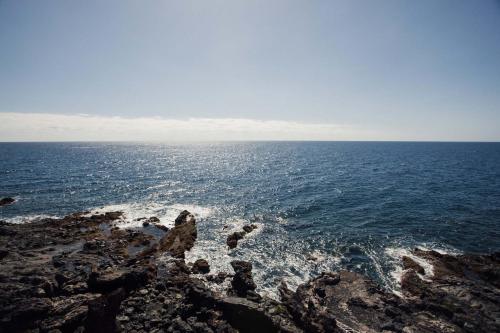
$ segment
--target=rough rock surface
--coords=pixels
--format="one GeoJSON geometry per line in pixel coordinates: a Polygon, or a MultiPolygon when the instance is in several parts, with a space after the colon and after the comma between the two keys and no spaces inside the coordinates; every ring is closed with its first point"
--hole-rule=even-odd
{"type": "Polygon", "coordinates": [[[167,232],[167,234],[160,240],[159,251],[168,251],[173,257],[180,258],[184,258],[184,252],[192,248],[197,237],[197,233],[196,222],[193,215],[187,211],[183,211],[175,221],[175,226],[167,232]]]}
{"type": "Polygon", "coordinates": [[[234,232],[227,237],[226,243],[230,249],[236,248],[239,240],[243,239],[245,235],[251,232],[257,228],[257,225],[253,224],[243,226],[243,231],[234,232]]]}
{"type": "Polygon", "coordinates": [[[210,272],[210,267],[208,262],[204,259],[199,259],[195,261],[192,268],[192,273],[197,274],[201,273],[202,274],[206,274],[210,272]]]}
{"type": "Polygon", "coordinates": [[[190,269],[184,261],[184,252],[192,247],[197,237],[196,221],[189,212],[183,211],[176,220],[175,227],[158,236],[145,233],[147,228],[121,229],[115,225],[122,217],[122,212],[110,212],[89,216],[82,213],[73,214],[61,219],[49,219],[23,224],[0,223],[0,332],[254,332],[437,332],[500,332],[500,254],[450,256],[431,251],[414,250],[411,257],[401,259],[404,269],[400,297],[379,287],[370,279],[353,272],[324,273],[291,292],[284,283],[280,288],[281,302],[257,295],[252,275],[252,263],[239,260],[230,262],[236,274],[230,275],[223,272],[201,276],[205,280],[220,283],[231,277],[231,288],[226,295],[210,291],[202,280],[191,275],[195,266],[200,273],[208,268],[208,264],[200,260],[190,269]]]}
{"type": "Polygon", "coordinates": [[[404,273],[402,281],[402,298],[381,289],[372,281],[360,274],[344,271],[337,273],[324,273],[320,276],[299,287],[296,292],[290,291],[284,284],[279,288],[283,303],[301,328],[309,332],[436,332],[500,332],[500,326],[500,269],[500,254],[487,256],[473,255],[452,256],[430,251],[416,250],[412,253],[433,265],[434,276],[419,276],[418,271],[422,272],[421,266],[412,264],[404,273]]]}
{"type": "Polygon", "coordinates": [[[249,262],[239,260],[235,260],[230,263],[235,272],[235,274],[231,283],[232,287],[232,291],[238,296],[242,297],[246,297],[250,292],[250,295],[255,296],[252,292],[256,289],[256,285],[253,280],[252,273],[252,264],[249,262]]]}

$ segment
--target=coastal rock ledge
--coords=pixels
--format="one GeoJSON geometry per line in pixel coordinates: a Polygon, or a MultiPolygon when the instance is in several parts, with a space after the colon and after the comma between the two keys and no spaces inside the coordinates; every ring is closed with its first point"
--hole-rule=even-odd
{"type": "Polygon", "coordinates": [[[235,271],[228,292],[214,292],[205,285],[205,278],[224,280],[228,276],[224,271],[206,275],[210,270],[210,263],[201,257],[191,268],[184,262],[184,253],[193,247],[198,237],[195,218],[189,211],[182,211],[171,229],[163,228],[161,234],[146,232],[147,227],[123,229],[116,226],[124,216],[120,211],[94,215],[76,213],[61,219],[46,219],[23,224],[0,223],[0,332],[216,332],[402,332],[406,333],[429,332],[500,332],[500,254],[455,256],[417,249],[402,259],[403,270],[400,295],[395,294],[381,288],[367,277],[348,271],[326,272],[293,290],[284,283],[279,287],[281,301],[261,297],[252,278],[252,258],[241,258],[230,263],[235,271]]]}

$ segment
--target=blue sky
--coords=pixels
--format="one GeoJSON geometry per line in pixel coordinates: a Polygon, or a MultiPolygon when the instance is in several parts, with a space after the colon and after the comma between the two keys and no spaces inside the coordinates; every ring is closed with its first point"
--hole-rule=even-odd
{"type": "MultiPolygon", "coordinates": [[[[130,139],[172,139],[172,123],[195,131],[210,123],[215,129],[228,132],[228,139],[456,140],[500,140],[500,2],[491,0],[347,1],[30,1],[0,0],[0,140],[78,140],[120,139],[119,132],[130,130],[130,139]],[[138,119],[155,128],[155,136],[134,136],[138,119]],[[77,125],[81,123],[90,126],[105,123],[110,132],[106,138],[77,125]],[[119,118],[125,127],[113,129],[113,122],[119,118]],[[259,137],[260,127],[269,128],[269,133],[259,137]],[[28,131],[19,126],[30,122],[28,131]],[[239,135],[243,128],[252,135],[239,135]]],[[[227,139],[207,135],[200,139],[227,139]]]]}

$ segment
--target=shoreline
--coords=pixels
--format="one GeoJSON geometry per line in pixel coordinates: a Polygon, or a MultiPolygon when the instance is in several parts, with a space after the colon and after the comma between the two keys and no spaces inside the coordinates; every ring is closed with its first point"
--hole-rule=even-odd
{"type": "MultiPolygon", "coordinates": [[[[164,331],[193,332],[250,332],[259,329],[264,332],[489,332],[500,330],[500,324],[495,317],[500,311],[500,254],[482,255],[451,255],[416,249],[402,256],[401,292],[399,296],[381,288],[371,280],[360,274],[346,271],[326,272],[299,286],[295,292],[283,284],[279,287],[280,301],[259,295],[252,274],[252,258],[230,262],[235,273],[212,272],[206,259],[186,264],[184,253],[193,247],[197,239],[195,216],[184,210],[170,229],[158,227],[153,217],[145,217],[142,229],[122,229],[115,226],[124,213],[112,212],[93,214],[75,213],[60,219],[49,218],[22,224],[0,223],[0,259],[3,269],[0,277],[1,315],[0,332],[58,332],[164,331]],[[223,285],[218,292],[211,290],[206,281],[223,285]]],[[[227,246],[238,246],[237,241],[255,228],[247,225],[243,233],[227,239],[227,246]]]]}

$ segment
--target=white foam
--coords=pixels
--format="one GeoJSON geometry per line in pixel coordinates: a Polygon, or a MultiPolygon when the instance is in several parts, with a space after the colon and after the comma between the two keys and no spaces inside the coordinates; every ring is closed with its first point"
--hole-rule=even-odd
{"type": "Polygon", "coordinates": [[[1,219],[8,223],[17,224],[25,223],[29,222],[33,222],[48,218],[55,219],[60,218],[59,216],[43,214],[35,214],[31,215],[21,215],[13,217],[1,219]]]}
{"type": "Polygon", "coordinates": [[[160,221],[159,223],[168,227],[173,227],[175,219],[176,219],[180,212],[186,209],[195,215],[196,219],[200,221],[214,213],[215,208],[189,204],[182,204],[178,203],[174,204],[164,204],[156,202],[143,203],[139,202],[135,202],[133,203],[129,203],[110,205],[92,209],[88,215],[86,216],[113,211],[120,211],[124,213],[122,220],[117,225],[118,227],[127,228],[133,228],[142,226],[143,221],[138,221],[139,218],[157,217],[160,221]]]}
{"type": "MultiPolygon", "coordinates": [[[[427,260],[412,253],[412,251],[407,248],[399,247],[390,247],[385,249],[385,253],[388,257],[389,262],[391,263],[393,267],[389,275],[392,281],[389,284],[391,290],[396,294],[401,296],[401,280],[405,271],[402,265],[402,257],[408,257],[414,261],[424,269],[424,274],[416,273],[422,280],[429,281],[434,275],[434,266],[427,260]]],[[[445,248],[444,246],[426,245],[421,245],[416,247],[427,251],[432,250],[444,254],[450,254],[455,255],[460,253],[458,250],[450,248],[445,248]]]]}

